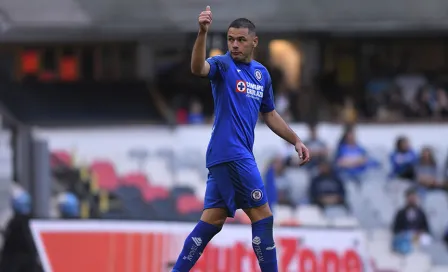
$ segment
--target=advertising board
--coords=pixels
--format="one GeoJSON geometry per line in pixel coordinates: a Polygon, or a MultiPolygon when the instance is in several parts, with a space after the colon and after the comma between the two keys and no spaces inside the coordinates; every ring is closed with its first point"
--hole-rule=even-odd
{"type": "MultiPolygon", "coordinates": [[[[80,221],[32,221],[31,228],[45,272],[144,272],[159,272],[168,271],[167,264],[177,259],[185,238],[195,225],[190,223],[170,222],[80,221]]],[[[352,229],[294,228],[281,227],[274,230],[279,263],[279,271],[284,272],[302,271],[307,272],[353,272],[370,271],[364,234],[361,230],[352,229]]],[[[251,245],[251,230],[250,226],[226,225],[207,247],[192,272],[259,272],[257,261],[251,245]]]]}

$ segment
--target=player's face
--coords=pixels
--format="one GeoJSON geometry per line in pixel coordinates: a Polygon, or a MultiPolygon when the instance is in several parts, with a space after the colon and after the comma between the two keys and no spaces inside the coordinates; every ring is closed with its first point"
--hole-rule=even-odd
{"type": "Polygon", "coordinates": [[[243,62],[251,62],[253,52],[258,43],[258,37],[254,36],[256,35],[248,32],[250,31],[246,28],[229,28],[227,37],[228,49],[231,54],[232,58],[236,61],[243,62]]]}

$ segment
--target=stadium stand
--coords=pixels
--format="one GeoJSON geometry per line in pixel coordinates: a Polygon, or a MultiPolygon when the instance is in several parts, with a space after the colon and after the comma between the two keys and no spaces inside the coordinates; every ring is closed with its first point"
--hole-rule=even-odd
{"type": "MultiPolygon", "coordinates": [[[[72,186],[74,192],[89,208],[83,217],[97,217],[107,219],[157,220],[172,221],[197,221],[202,210],[202,199],[204,183],[203,157],[198,150],[188,150],[184,152],[173,152],[167,149],[161,149],[152,153],[147,160],[148,164],[139,170],[135,170],[135,164],[128,162],[133,158],[117,156],[110,161],[106,161],[99,158],[89,158],[90,164],[86,165],[71,164],[76,161],[68,150],[55,150],[52,154],[52,165],[55,176],[55,181],[62,184],[60,170],[63,165],[71,184],[86,184],[81,178],[80,167],[88,167],[87,182],[91,186],[72,186]],[[101,209],[105,201],[121,203],[101,209]],[[107,199],[99,199],[100,192],[107,195],[107,199]],[[76,175],[68,175],[69,172],[78,172],[76,175]],[[177,169],[173,174],[172,169],[177,169]]],[[[403,195],[409,184],[401,180],[388,178],[388,169],[385,167],[379,170],[372,171],[366,175],[361,187],[353,183],[346,183],[348,205],[351,207],[350,212],[338,207],[322,210],[317,206],[303,204],[293,207],[286,205],[277,205],[274,210],[278,224],[285,226],[301,226],[354,228],[361,227],[369,232],[368,251],[375,257],[374,262],[379,271],[429,271],[429,267],[435,267],[430,271],[441,271],[448,266],[448,253],[440,238],[447,226],[448,199],[445,192],[427,192],[423,200],[423,207],[428,213],[435,242],[417,249],[409,255],[403,256],[393,252],[391,247],[392,235],[389,230],[394,218],[394,213],[404,204],[403,195]]],[[[296,186],[294,190],[302,193],[296,195],[300,198],[306,199],[305,193],[310,181],[310,173],[303,169],[291,168],[283,176],[296,186]]],[[[250,224],[249,218],[239,211],[234,219],[228,219],[229,223],[250,224]]],[[[256,157],[262,166],[273,153],[268,150],[268,154],[256,157]]],[[[376,158],[384,165],[388,165],[387,156],[382,155],[376,158]]]]}
{"type": "Polygon", "coordinates": [[[29,123],[50,125],[71,124],[92,124],[114,122],[140,122],[150,120],[161,120],[161,116],[156,109],[155,103],[152,99],[148,99],[148,88],[146,82],[97,83],[76,83],[66,84],[62,83],[46,84],[36,84],[30,83],[24,84],[20,84],[12,82],[0,82],[0,99],[10,108],[12,113],[19,119],[29,123]],[[124,88],[129,95],[124,98],[120,96],[124,88]],[[103,103],[105,97],[108,97],[107,103],[103,103]],[[39,93],[45,93],[45,95],[36,95],[39,93]],[[78,112],[82,107],[83,113],[78,112]],[[50,121],[48,116],[52,116],[50,121]],[[59,95],[63,92],[63,96],[59,95]]]}

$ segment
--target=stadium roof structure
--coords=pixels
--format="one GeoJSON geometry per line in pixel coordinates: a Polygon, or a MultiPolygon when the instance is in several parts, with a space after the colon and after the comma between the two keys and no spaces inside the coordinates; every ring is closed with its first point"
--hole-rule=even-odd
{"type": "Polygon", "coordinates": [[[214,25],[216,29],[225,29],[229,22],[238,17],[247,17],[254,21],[261,31],[377,31],[429,29],[437,30],[448,27],[448,1],[442,0],[391,0],[342,0],[338,1],[330,0],[276,0],[248,0],[242,1],[232,0],[108,0],[3,0],[0,3],[0,40],[21,40],[41,38],[72,38],[78,36],[100,37],[114,35],[136,35],[153,32],[186,32],[197,31],[196,17],[206,5],[211,5],[214,16],[214,25]]]}

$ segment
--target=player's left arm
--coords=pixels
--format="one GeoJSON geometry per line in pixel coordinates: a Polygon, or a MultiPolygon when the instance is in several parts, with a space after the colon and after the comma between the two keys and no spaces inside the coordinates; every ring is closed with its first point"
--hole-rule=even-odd
{"type": "Polygon", "coordinates": [[[264,92],[262,102],[260,107],[260,111],[267,126],[276,134],[288,142],[295,146],[295,148],[299,155],[299,157],[302,161],[300,165],[307,163],[310,159],[309,151],[298,136],[296,134],[287,124],[284,120],[278,113],[275,109],[274,103],[272,83],[270,78],[268,75],[268,82],[267,87],[264,92]]]}
{"type": "Polygon", "coordinates": [[[299,158],[303,161],[299,164],[302,165],[306,163],[310,160],[310,156],[309,151],[297,135],[287,124],[284,120],[278,113],[275,109],[269,112],[262,112],[263,118],[266,124],[274,133],[288,142],[295,146],[295,148],[299,155],[299,158]]]}

